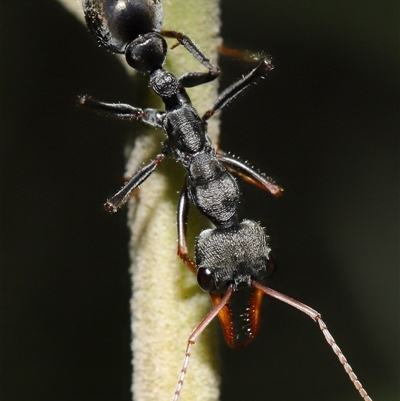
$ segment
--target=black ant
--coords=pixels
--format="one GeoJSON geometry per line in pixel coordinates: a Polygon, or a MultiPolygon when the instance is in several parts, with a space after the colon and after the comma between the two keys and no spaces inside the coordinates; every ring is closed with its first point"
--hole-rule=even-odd
{"type": "Polygon", "coordinates": [[[150,86],[165,104],[165,111],[137,108],[127,104],[115,104],[96,101],[87,96],[80,97],[80,103],[120,119],[139,120],[153,127],[162,128],[167,137],[160,153],[148,164],[138,170],[118,193],[108,200],[105,207],[113,213],[126,202],[132,192],[151,175],[166,156],[174,158],[188,171],[178,204],[178,254],[195,275],[201,288],[209,293],[214,306],[189,337],[185,357],[173,398],[178,401],[189,361],[191,347],[211,320],[218,315],[227,344],[234,348],[244,347],[254,339],[259,329],[261,302],[264,294],[278,299],[298,309],[318,322],[321,330],[364,400],[371,400],[329,332],[317,311],[289,297],[264,286],[265,280],[275,272],[275,261],[264,230],[258,223],[249,220],[239,221],[238,214],[239,190],[235,179],[228,171],[233,171],[248,181],[278,196],[283,191],[280,187],[239,160],[216,151],[207,135],[207,120],[256,80],[264,77],[273,67],[270,59],[266,56],[251,72],[223,91],[211,108],[201,118],[193,106],[184,88],[197,86],[211,81],[218,77],[220,70],[211,63],[189,37],[179,32],[161,30],[163,19],[162,4],[156,0],[82,0],[86,21],[90,31],[100,44],[113,52],[125,54],[127,63],[133,68],[150,75],[150,86]],[[163,68],[168,46],[163,36],[175,39],[189,51],[200,63],[208,69],[208,73],[186,73],[178,79],[163,68]],[[202,231],[196,240],[194,261],[188,257],[186,235],[189,201],[214,224],[215,228],[202,231]]]}

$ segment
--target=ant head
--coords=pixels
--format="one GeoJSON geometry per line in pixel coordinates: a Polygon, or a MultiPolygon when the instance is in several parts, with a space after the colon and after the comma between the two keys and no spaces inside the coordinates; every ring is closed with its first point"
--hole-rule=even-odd
{"type": "Polygon", "coordinates": [[[155,93],[163,99],[167,99],[177,94],[178,92],[178,82],[175,76],[171,73],[162,69],[157,69],[151,74],[150,79],[150,84],[151,88],[155,91],[155,93]]]}
{"type": "Polygon", "coordinates": [[[141,35],[151,32],[159,32],[163,24],[163,9],[160,0],[83,0],[82,2],[86,23],[91,33],[100,44],[110,50],[117,53],[124,53],[127,45],[141,35]]]}
{"type": "Polygon", "coordinates": [[[197,279],[200,286],[205,292],[223,294],[229,285],[233,285],[233,290],[237,291],[250,287],[252,279],[264,283],[266,278],[272,275],[275,270],[275,260],[267,243],[268,239],[262,227],[254,221],[245,220],[238,225],[225,229],[209,229],[202,232],[196,242],[195,256],[198,270],[197,279]]]}
{"type": "Polygon", "coordinates": [[[164,38],[160,34],[154,33],[149,33],[139,37],[128,45],[125,52],[125,56],[128,64],[135,69],[141,72],[148,73],[150,74],[157,69],[161,69],[165,61],[167,50],[167,44],[164,38]]]}

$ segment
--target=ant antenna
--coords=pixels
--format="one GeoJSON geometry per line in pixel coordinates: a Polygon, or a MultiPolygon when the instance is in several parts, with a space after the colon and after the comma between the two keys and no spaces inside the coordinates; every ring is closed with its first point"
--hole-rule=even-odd
{"type": "Polygon", "coordinates": [[[366,401],[372,401],[363,387],[346,358],[327,328],[326,323],[321,319],[321,314],[310,307],[288,296],[278,292],[270,288],[263,286],[252,279],[252,286],[259,289],[265,294],[286,303],[311,317],[314,321],[318,322],[320,328],[327,342],[331,347],[333,351],[337,356],[344,369],[357,390],[358,390],[362,398],[366,401]]]}
{"type": "Polygon", "coordinates": [[[203,319],[199,324],[193,331],[190,336],[189,336],[183,363],[179,376],[172,401],[177,401],[179,397],[187,371],[188,366],[191,353],[191,348],[196,342],[198,337],[211,322],[226,305],[231,297],[233,291],[233,287],[229,286],[225,294],[220,303],[213,307],[213,308],[203,319]]]}
{"type": "MultiPolygon", "coordinates": [[[[337,356],[344,369],[357,390],[364,401],[372,401],[362,384],[358,379],[352,368],[341,350],[322,319],[321,314],[307,305],[290,297],[263,285],[252,279],[251,285],[262,292],[266,295],[279,300],[299,310],[307,315],[317,322],[327,342],[331,347],[333,351],[337,356]]],[[[222,299],[205,317],[189,336],[184,359],[172,401],[178,401],[187,371],[191,354],[191,348],[196,342],[198,337],[209,324],[222,310],[228,304],[233,292],[233,285],[230,285],[222,299]]]]}

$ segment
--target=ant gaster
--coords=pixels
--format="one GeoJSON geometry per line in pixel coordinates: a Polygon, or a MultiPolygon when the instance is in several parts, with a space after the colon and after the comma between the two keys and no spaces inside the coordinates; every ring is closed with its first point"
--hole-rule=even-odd
{"type": "Polygon", "coordinates": [[[190,38],[179,32],[162,30],[163,14],[161,3],[157,0],[82,0],[85,18],[90,31],[101,45],[114,52],[124,54],[127,62],[132,68],[150,75],[150,86],[165,104],[165,111],[138,108],[130,105],[99,102],[85,95],[80,98],[81,104],[121,119],[138,120],[157,128],[162,128],[167,137],[163,144],[161,152],[149,163],[138,170],[118,193],[108,200],[105,207],[113,213],[126,202],[132,192],[151,175],[166,156],[174,158],[188,171],[178,204],[178,254],[197,277],[200,287],[209,293],[214,306],[189,337],[186,353],[173,400],[178,400],[187,369],[191,348],[199,335],[215,316],[219,317],[226,341],[233,348],[243,347],[254,339],[259,328],[261,302],[264,294],[279,299],[302,311],[318,322],[323,333],[363,398],[371,400],[328,331],[318,312],[300,302],[264,286],[265,280],[275,271],[275,262],[264,230],[257,222],[246,220],[239,222],[237,210],[239,199],[239,190],[235,179],[229,171],[235,172],[246,180],[278,196],[282,189],[238,159],[216,151],[207,134],[207,120],[256,80],[265,76],[273,67],[269,58],[263,58],[255,69],[222,92],[212,107],[201,117],[193,107],[185,88],[197,86],[216,79],[220,72],[193,42],[190,38]],[[189,72],[178,78],[163,68],[168,46],[164,37],[174,38],[190,52],[209,72],[203,73],[189,72]],[[187,256],[186,234],[189,201],[214,224],[215,228],[202,231],[196,240],[195,253],[195,262],[187,256]]]}

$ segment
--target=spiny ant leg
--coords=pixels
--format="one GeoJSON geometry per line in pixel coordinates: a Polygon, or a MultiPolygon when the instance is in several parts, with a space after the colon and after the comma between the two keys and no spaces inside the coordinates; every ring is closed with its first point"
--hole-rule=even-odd
{"type": "Polygon", "coordinates": [[[121,206],[125,204],[132,192],[151,175],[159,164],[161,163],[165,156],[164,154],[158,154],[156,158],[149,163],[138,170],[115,195],[108,199],[104,206],[109,212],[113,213],[117,211],[121,206]]]}
{"type": "Polygon", "coordinates": [[[187,177],[185,177],[184,184],[180,194],[178,205],[177,221],[178,235],[178,247],[177,254],[195,275],[197,274],[196,266],[194,260],[188,257],[187,241],[187,225],[189,209],[189,204],[187,192],[187,177]]]}
{"type": "Polygon", "coordinates": [[[220,71],[218,67],[214,66],[211,62],[211,60],[207,58],[197,45],[186,35],[181,32],[166,30],[162,30],[161,33],[164,36],[168,38],[174,38],[182,45],[205,67],[215,76],[215,78],[219,75],[220,71]]]}
{"type": "Polygon", "coordinates": [[[183,86],[185,88],[190,88],[204,84],[212,81],[217,78],[219,74],[215,76],[210,73],[190,72],[183,74],[178,80],[179,84],[183,86]]]}
{"type": "Polygon", "coordinates": [[[246,181],[264,190],[268,191],[273,195],[277,197],[282,194],[283,190],[280,186],[276,185],[272,179],[261,174],[257,172],[252,168],[242,161],[232,156],[229,156],[223,153],[217,153],[217,157],[226,167],[230,171],[238,175],[246,181]]]}
{"type": "Polygon", "coordinates": [[[180,395],[185,377],[188,367],[189,361],[191,354],[191,348],[196,342],[199,336],[210,323],[218,314],[224,307],[228,303],[233,291],[231,284],[227,289],[227,290],[224,296],[219,304],[214,306],[211,310],[204,318],[200,323],[193,331],[189,337],[186,350],[184,359],[177,383],[172,401],[177,401],[180,395]]]}
{"type": "Polygon", "coordinates": [[[79,104],[81,106],[90,108],[94,110],[116,118],[121,119],[133,120],[138,119],[142,116],[143,110],[139,108],[136,108],[128,104],[120,103],[108,103],[100,101],[94,99],[90,96],[86,95],[81,95],[83,96],[78,96],[79,104]]]}
{"type": "Polygon", "coordinates": [[[351,367],[348,363],[347,360],[334,339],[328,330],[326,325],[321,318],[321,314],[310,307],[288,296],[260,284],[254,280],[252,280],[252,286],[260,290],[267,295],[288,304],[306,314],[319,324],[321,330],[324,335],[326,340],[331,347],[333,351],[337,356],[340,362],[343,366],[351,381],[359,392],[362,398],[366,401],[372,401],[351,367]]]}
{"type": "Polygon", "coordinates": [[[153,109],[145,109],[137,108],[131,105],[123,103],[109,103],[96,100],[86,94],[78,97],[80,106],[87,107],[106,115],[119,119],[128,120],[138,120],[157,128],[162,128],[162,119],[165,112],[153,109]]]}
{"type": "Polygon", "coordinates": [[[160,32],[164,37],[177,39],[178,43],[171,48],[174,48],[180,44],[196,59],[206,68],[208,69],[209,73],[192,72],[186,73],[181,76],[178,81],[183,87],[188,88],[200,85],[215,80],[220,74],[220,69],[212,64],[210,59],[206,57],[199,47],[187,36],[181,32],[164,30],[160,32]]]}
{"type": "Polygon", "coordinates": [[[221,55],[242,61],[252,63],[256,63],[261,61],[261,60],[266,58],[266,54],[262,52],[253,52],[245,50],[240,50],[233,48],[229,48],[223,44],[219,46],[218,47],[218,51],[221,55]]]}
{"type": "Polygon", "coordinates": [[[240,79],[236,82],[223,91],[219,96],[214,104],[202,117],[203,121],[207,121],[211,117],[218,111],[224,107],[237,96],[252,83],[256,81],[256,80],[265,76],[267,72],[273,69],[273,66],[269,58],[265,58],[262,62],[248,74],[240,79]]]}

